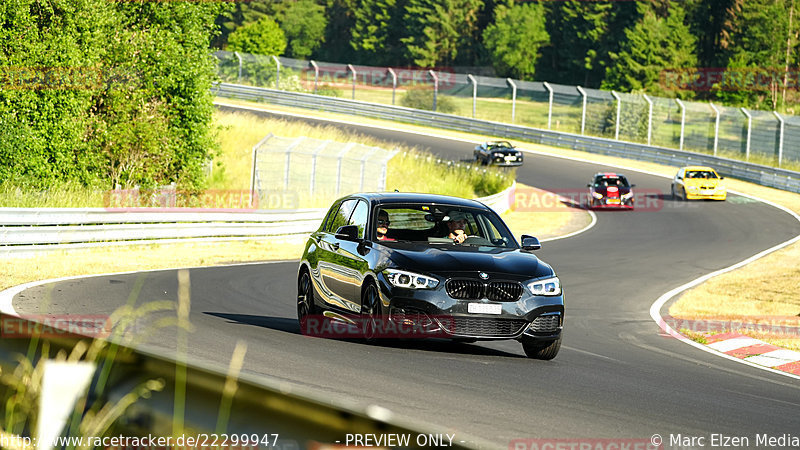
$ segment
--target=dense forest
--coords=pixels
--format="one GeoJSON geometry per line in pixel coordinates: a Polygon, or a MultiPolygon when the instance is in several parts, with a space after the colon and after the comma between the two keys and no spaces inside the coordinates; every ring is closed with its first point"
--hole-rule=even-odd
{"type": "Polygon", "coordinates": [[[580,1],[492,0],[257,0],[237,4],[215,20],[222,30],[213,43],[214,47],[257,53],[264,52],[303,59],[371,65],[463,68],[477,73],[482,68],[491,68],[497,76],[580,85],[587,87],[652,93],[661,96],[715,100],[728,104],[792,112],[791,105],[797,102],[798,32],[800,28],[795,11],[795,0],[700,0],[580,1]]]}

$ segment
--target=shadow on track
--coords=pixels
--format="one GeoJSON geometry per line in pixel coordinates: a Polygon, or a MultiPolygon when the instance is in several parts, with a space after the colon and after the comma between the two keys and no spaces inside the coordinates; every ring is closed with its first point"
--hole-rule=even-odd
{"type": "MultiPolygon", "coordinates": [[[[323,339],[373,347],[379,347],[456,354],[483,356],[496,356],[518,358],[526,358],[522,355],[467,343],[435,338],[421,339],[378,339],[373,342],[367,342],[361,339],[343,338],[320,338],[308,337],[314,339],[323,339]]],[[[293,318],[240,314],[209,312],[203,312],[208,315],[221,318],[233,323],[255,326],[302,336],[297,319],[293,318]]]]}

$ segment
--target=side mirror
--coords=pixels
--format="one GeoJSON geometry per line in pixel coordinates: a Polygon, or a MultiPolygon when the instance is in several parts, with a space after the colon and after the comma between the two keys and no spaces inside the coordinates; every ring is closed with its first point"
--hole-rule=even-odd
{"type": "Polygon", "coordinates": [[[719,179],[722,180],[724,180],[726,178],[722,176],[721,175],[719,179]]]}
{"type": "Polygon", "coordinates": [[[679,180],[682,180],[684,178],[680,176],[677,176],[678,181],[679,180]]]}
{"type": "Polygon", "coordinates": [[[636,187],[636,184],[631,184],[630,187],[632,188],[636,187]]]}
{"type": "Polygon", "coordinates": [[[335,236],[338,239],[350,241],[354,241],[358,240],[358,236],[359,232],[358,226],[354,225],[346,225],[337,229],[335,236]]]}
{"type": "Polygon", "coordinates": [[[591,184],[587,184],[586,187],[591,187],[592,185],[591,184]]]}
{"type": "Polygon", "coordinates": [[[531,251],[541,249],[541,245],[538,239],[535,237],[527,235],[521,235],[522,247],[523,250],[531,251]]]}

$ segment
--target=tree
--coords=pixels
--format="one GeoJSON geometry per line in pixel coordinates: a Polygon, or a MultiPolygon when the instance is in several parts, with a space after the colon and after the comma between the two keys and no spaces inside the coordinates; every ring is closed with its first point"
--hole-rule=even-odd
{"type": "Polygon", "coordinates": [[[219,28],[219,33],[216,38],[212,41],[212,46],[216,48],[224,48],[227,44],[228,39],[230,34],[238,28],[257,21],[265,17],[274,15],[276,2],[280,0],[253,0],[244,2],[235,1],[228,10],[222,12],[214,21],[219,28]]]}
{"type": "Polygon", "coordinates": [[[296,1],[283,3],[276,8],[278,20],[288,42],[289,53],[291,57],[302,59],[308,58],[325,40],[324,34],[327,23],[324,6],[319,5],[313,0],[296,0],[296,1]]]}
{"type": "Polygon", "coordinates": [[[400,40],[406,45],[406,53],[408,58],[420,67],[433,67],[440,63],[451,64],[457,56],[460,47],[468,45],[483,5],[483,0],[408,0],[405,10],[404,20],[406,24],[406,36],[400,40]]]}
{"type": "MultiPolygon", "coordinates": [[[[697,61],[695,46],[696,40],[685,23],[685,13],[679,4],[672,4],[668,10],[667,17],[659,17],[653,7],[641,2],[638,6],[642,18],[631,28],[625,30],[625,39],[619,52],[610,54],[613,65],[608,69],[602,87],[606,89],[614,89],[624,91],[645,91],[652,94],[672,96],[677,94],[660,85],[662,71],[696,67],[697,61]]],[[[691,92],[678,92],[679,95],[690,96],[691,92]]]]}
{"type": "Polygon", "coordinates": [[[229,37],[228,42],[228,50],[263,55],[272,55],[279,56],[283,54],[287,44],[285,34],[274,20],[269,17],[263,17],[257,21],[236,29],[229,37]]]}
{"type": "Polygon", "coordinates": [[[544,16],[544,7],[539,3],[517,4],[511,7],[500,5],[495,9],[495,21],[483,33],[484,44],[491,56],[494,68],[503,76],[512,76],[522,79],[533,79],[540,48],[549,42],[549,35],[545,29],[544,16]]]}
{"type": "Polygon", "coordinates": [[[361,0],[353,11],[355,20],[350,41],[351,46],[373,64],[392,65],[399,65],[404,57],[404,47],[400,41],[405,32],[403,17],[406,5],[406,0],[361,0]]]}
{"type": "Polygon", "coordinates": [[[200,188],[203,183],[203,168],[214,149],[211,122],[213,110],[210,91],[215,62],[207,50],[214,33],[214,19],[225,6],[217,3],[112,3],[101,0],[18,0],[0,4],[0,73],[11,76],[13,88],[0,91],[0,181],[42,187],[72,181],[107,189],[113,183],[147,186],[176,182],[184,188],[200,188]]]}
{"type": "Polygon", "coordinates": [[[728,49],[729,58],[727,65],[731,74],[756,77],[755,83],[743,82],[738,95],[731,92],[718,96],[722,98],[735,98],[746,106],[764,103],[773,110],[786,102],[786,77],[790,67],[795,64],[798,29],[794,0],[749,0],[743,4],[731,27],[728,49]]]}

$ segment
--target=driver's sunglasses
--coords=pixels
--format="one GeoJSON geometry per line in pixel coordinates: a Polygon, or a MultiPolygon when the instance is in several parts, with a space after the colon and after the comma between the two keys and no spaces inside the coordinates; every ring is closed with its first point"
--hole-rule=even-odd
{"type": "Polygon", "coordinates": [[[386,226],[390,225],[390,221],[389,220],[385,220],[379,219],[377,221],[378,226],[386,226]]]}

